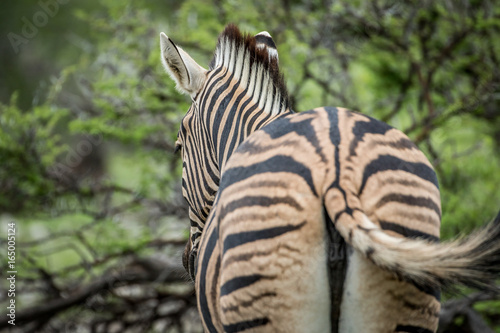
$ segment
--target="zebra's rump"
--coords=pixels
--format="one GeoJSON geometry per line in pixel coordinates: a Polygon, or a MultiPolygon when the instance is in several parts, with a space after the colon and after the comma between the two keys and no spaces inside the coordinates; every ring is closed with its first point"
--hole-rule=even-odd
{"type": "Polygon", "coordinates": [[[264,175],[275,182],[268,186],[270,191],[280,191],[284,181],[288,192],[294,191],[293,186],[309,192],[324,202],[326,196],[335,196],[331,217],[334,221],[342,214],[359,210],[365,212],[372,222],[391,234],[405,237],[438,240],[441,214],[439,188],[436,174],[424,154],[401,132],[378,120],[340,108],[320,108],[292,115],[275,121],[256,132],[240,145],[223,171],[219,192],[225,191],[228,186],[234,186],[245,179],[247,186],[255,186],[257,177],[264,175]],[[293,181],[287,181],[287,177],[298,177],[293,181]]]}
{"type": "MultiPolygon", "coordinates": [[[[431,227],[422,226],[413,219],[394,220],[388,232],[407,237],[422,235],[430,239],[438,237],[439,217],[434,206],[439,204],[439,192],[429,164],[423,155],[406,142],[402,133],[372,119],[343,109],[321,108],[283,118],[272,123],[251,135],[233,154],[223,171],[215,211],[207,226],[216,230],[219,261],[217,275],[203,280],[207,285],[203,301],[212,300],[211,309],[217,309],[222,325],[221,330],[228,332],[252,329],[256,331],[313,332],[337,331],[341,317],[342,283],[346,270],[346,254],[344,241],[332,226],[339,217],[358,211],[366,212],[382,229],[389,224],[380,222],[388,212],[394,215],[394,210],[384,208],[393,204],[405,214],[421,202],[411,198],[424,197],[430,202],[430,215],[436,218],[431,227]],[[399,164],[377,167],[375,163],[370,175],[365,172],[366,166],[379,160],[381,155],[398,159],[399,164]],[[396,181],[396,196],[389,197],[383,186],[393,186],[396,181]],[[393,172],[412,174],[403,177],[407,183],[402,183],[393,172]],[[217,280],[217,296],[208,292],[217,280]],[[383,183],[388,170],[392,170],[392,178],[383,183]],[[368,199],[360,201],[360,193],[368,199]],[[409,166],[420,166],[409,170],[409,166]],[[405,196],[409,191],[413,196],[405,196]]],[[[427,306],[433,309],[421,312],[435,314],[440,302],[432,297],[427,306]]],[[[391,317],[388,325],[406,324],[404,317],[401,322],[391,317]]]]}

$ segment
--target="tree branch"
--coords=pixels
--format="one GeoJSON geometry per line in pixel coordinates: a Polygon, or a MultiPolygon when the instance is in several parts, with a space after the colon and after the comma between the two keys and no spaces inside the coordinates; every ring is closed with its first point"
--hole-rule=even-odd
{"type": "MultiPolygon", "coordinates": [[[[68,292],[68,296],[45,301],[43,306],[37,305],[30,308],[18,310],[16,314],[16,325],[21,325],[35,321],[41,320],[45,320],[52,317],[77,305],[81,305],[87,299],[105,290],[112,289],[117,286],[130,285],[148,282],[159,282],[163,283],[182,282],[186,281],[184,268],[178,263],[150,258],[137,258],[123,269],[119,270],[115,272],[111,271],[85,286],[79,288],[72,292],[68,292]]],[[[8,326],[8,317],[0,319],[0,328],[4,328],[8,326]]]]}

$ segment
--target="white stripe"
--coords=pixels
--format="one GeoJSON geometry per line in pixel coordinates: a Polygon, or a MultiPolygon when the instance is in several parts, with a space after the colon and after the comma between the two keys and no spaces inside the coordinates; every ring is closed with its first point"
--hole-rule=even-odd
{"type": "MultiPolygon", "coordinates": [[[[281,100],[281,95],[278,90],[273,97],[273,83],[268,71],[264,71],[264,66],[255,62],[250,66],[250,54],[241,46],[237,48],[234,42],[224,38],[221,42],[215,53],[215,67],[225,66],[233,75],[234,79],[238,80],[242,88],[248,90],[248,94],[253,96],[253,100],[263,112],[275,115],[285,111],[284,106],[281,100]]],[[[269,56],[277,56],[277,50],[268,47],[269,56]]],[[[263,32],[259,34],[264,34],[270,37],[268,33],[263,32]]]]}
{"type": "Polygon", "coordinates": [[[249,81],[250,69],[250,61],[249,52],[244,51],[246,52],[242,58],[243,65],[242,63],[241,68],[242,66],[241,78],[240,80],[243,87],[248,87],[250,83],[249,81]]]}
{"type": "MultiPolygon", "coordinates": [[[[256,83],[254,92],[254,96],[253,100],[255,103],[259,103],[260,97],[262,90],[261,88],[264,68],[262,67],[264,66],[259,66],[257,65],[256,83]]],[[[259,107],[260,108],[261,108],[260,104],[259,107]]]]}
{"type": "Polygon", "coordinates": [[[251,96],[253,94],[255,87],[257,72],[255,63],[253,63],[251,67],[250,75],[251,75],[249,84],[248,88],[248,92],[251,96]]]}
{"type": "Polygon", "coordinates": [[[270,80],[269,75],[266,71],[264,74],[264,77],[262,87],[260,90],[258,90],[260,93],[259,104],[259,108],[261,109],[265,109],[267,98],[268,94],[267,94],[270,80]]]}
{"type": "MultiPolygon", "coordinates": [[[[242,45],[235,53],[237,54],[237,58],[235,63],[234,72],[234,77],[242,78],[243,62],[245,58],[245,51],[242,45]]],[[[243,82],[241,83],[244,84],[244,80],[239,79],[243,82]]]]}
{"type": "Polygon", "coordinates": [[[236,75],[235,71],[236,55],[238,53],[234,44],[235,43],[231,43],[231,47],[229,49],[230,54],[229,61],[229,65],[227,66],[230,72],[233,73],[234,73],[234,77],[239,77],[239,75],[236,75]]]}

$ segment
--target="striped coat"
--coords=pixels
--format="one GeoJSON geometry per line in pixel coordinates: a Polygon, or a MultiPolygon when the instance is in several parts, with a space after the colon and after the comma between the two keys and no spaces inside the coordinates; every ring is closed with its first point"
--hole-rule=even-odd
{"type": "Polygon", "coordinates": [[[193,103],[182,122],[177,143],[183,155],[183,193],[190,206],[191,235],[184,254],[185,267],[195,281],[200,313],[206,332],[434,332],[437,328],[439,309],[439,287],[457,282],[477,287],[487,286],[500,270],[500,216],[488,227],[464,241],[438,243],[441,213],[438,182],[431,165],[419,149],[401,132],[375,119],[341,108],[320,108],[296,114],[290,110],[283,78],[279,71],[276,47],[269,34],[261,33],[254,37],[242,34],[231,24],[221,35],[209,70],[205,70],[165,35],[161,35],[162,60],[166,69],[181,91],[191,96],[193,103]]]}

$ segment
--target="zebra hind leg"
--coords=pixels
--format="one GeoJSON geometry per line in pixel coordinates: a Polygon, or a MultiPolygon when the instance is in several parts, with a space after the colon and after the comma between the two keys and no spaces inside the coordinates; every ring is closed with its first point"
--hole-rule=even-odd
{"type": "Polygon", "coordinates": [[[222,323],[226,332],[319,332],[330,332],[330,303],[327,267],[327,247],[323,217],[318,203],[306,202],[302,197],[304,207],[312,207],[303,213],[292,211],[285,205],[270,205],[245,207],[223,219],[219,225],[221,238],[224,245],[221,263],[220,309],[222,323]],[[252,217],[251,222],[245,217],[252,217]]]}

